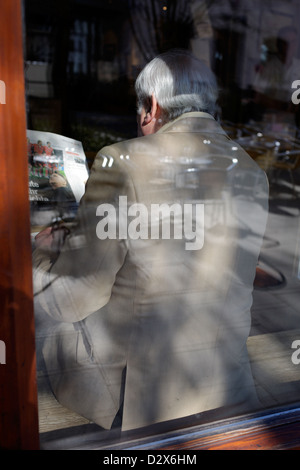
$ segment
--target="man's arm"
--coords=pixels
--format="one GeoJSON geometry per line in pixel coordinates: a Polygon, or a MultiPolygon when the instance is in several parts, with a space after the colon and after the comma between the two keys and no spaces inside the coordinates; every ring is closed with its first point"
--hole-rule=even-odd
{"type": "Polygon", "coordinates": [[[33,254],[33,275],[35,302],[37,309],[39,305],[53,318],[60,321],[75,322],[83,319],[103,306],[109,301],[116,274],[124,262],[127,251],[127,246],[125,240],[112,239],[108,238],[101,240],[97,237],[96,229],[99,218],[96,214],[97,207],[102,204],[109,204],[115,206],[119,196],[133,193],[130,179],[120,164],[116,154],[113,158],[113,148],[102,149],[96,157],[87,186],[86,191],[79,208],[76,227],[65,239],[61,249],[59,247],[63,233],[59,230],[52,233],[50,228],[38,235],[36,241],[37,247],[33,254]],[[113,159],[113,165],[103,167],[104,158],[113,159]],[[52,255],[58,253],[54,262],[52,255]]]}

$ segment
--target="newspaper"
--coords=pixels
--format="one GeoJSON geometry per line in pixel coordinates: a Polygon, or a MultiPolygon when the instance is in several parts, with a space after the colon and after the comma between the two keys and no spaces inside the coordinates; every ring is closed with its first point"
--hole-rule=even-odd
{"type": "Polygon", "coordinates": [[[85,185],[89,175],[85,154],[81,142],[56,134],[31,130],[27,130],[27,148],[29,172],[29,194],[31,214],[31,226],[35,232],[59,219],[70,221],[75,217],[80,200],[84,193],[85,189],[85,185]]]}

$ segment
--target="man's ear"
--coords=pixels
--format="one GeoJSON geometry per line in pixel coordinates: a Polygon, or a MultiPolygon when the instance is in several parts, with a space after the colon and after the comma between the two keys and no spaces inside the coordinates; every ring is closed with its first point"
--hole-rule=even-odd
{"type": "Polygon", "coordinates": [[[140,116],[140,120],[138,126],[138,135],[147,135],[155,133],[161,126],[161,110],[156,98],[153,93],[149,101],[148,106],[143,108],[143,110],[140,116]]]}
{"type": "Polygon", "coordinates": [[[149,107],[146,113],[144,120],[144,124],[148,124],[153,120],[158,118],[158,115],[160,115],[160,109],[155,96],[153,93],[150,99],[149,107]]]}

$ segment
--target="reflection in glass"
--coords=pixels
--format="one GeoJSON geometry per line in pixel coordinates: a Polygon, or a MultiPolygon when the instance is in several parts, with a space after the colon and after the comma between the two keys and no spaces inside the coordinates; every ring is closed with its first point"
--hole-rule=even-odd
{"type": "Polygon", "coordinates": [[[259,404],[249,362],[246,343],[250,331],[253,282],[267,218],[268,188],[265,174],[243,149],[231,141],[214,118],[217,95],[215,77],[204,64],[188,53],[178,51],[160,56],[146,67],[136,82],[141,137],[104,148],[98,153],[78,212],[77,225],[66,238],[60,249],[57,233],[41,232],[36,239],[37,248],[34,253],[34,279],[37,317],[50,329],[43,346],[43,355],[52,390],[61,404],[108,430],[121,418],[123,431],[214,410],[222,417],[259,408],[259,404]],[[50,241],[58,254],[54,261],[47,252],[50,241]],[[158,80],[154,91],[149,90],[153,76],[158,80]]]}
{"type": "MultiPolygon", "coordinates": [[[[299,370],[291,360],[291,344],[299,338],[299,134],[299,105],[292,102],[291,80],[300,80],[299,61],[299,30],[295,22],[299,15],[299,5],[295,2],[278,1],[270,6],[270,2],[254,0],[211,2],[202,1],[150,2],[94,2],[93,6],[83,6],[82,2],[66,2],[73,7],[71,23],[55,10],[45,18],[41,12],[33,14],[35,0],[27,2],[27,74],[29,121],[34,129],[43,129],[60,133],[82,141],[86,151],[92,151],[92,160],[99,149],[109,144],[135,137],[135,98],[132,84],[145,63],[161,52],[172,47],[188,49],[210,66],[216,75],[221,89],[218,116],[227,135],[222,133],[214,121],[202,117],[189,139],[184,142],[178,135],[183,130],[183,121],[158,133],[160,144],[150,151],[146,145],[105,150],[103,157],[97,157],[94,168],[102,169],[101,176],[87,194],[77,232],[65,241],[72,249],[66,257],[65,271],[74,254],[82,253],[74,279],[80,278],[90,259],[90,273],[96,270],[92,247],[100,245],[99,239],[92,240],[90,252],[86,247],[87,219],[82,214],[92,212],[94,216],[99,203],[100,186],[113,189],[117,181],[121,185],[120,194],[128,196],[128,207],[121,214],[128,216],[128,209],[138,202],[143,213],[151,214],[151,204],[176,204],[184,215],[184,204],[205,204],[204,247],[200,250],[184,250],[185,258],[174,254],[188,241],[184,239],[183,218],[179,219],[180,237],[170,240],[158,239],[146,262],[138,265],[136,256],[132,262],[132,271],[143,273],[145,281],[144,289],[169,288],[181,281],[198,291],[197,279],[201,279],[201,272],[195,272],[196,261],[207,253],[210,240],[225,244],[229,260],[238,235],[243,237],[240,247],[242,253],[259,244],[258,227],[266,191],[257,166],[266,173],[270,189],[268,221],[256,268],[247,347],[257,396],[262,407],[277,406],[299,400],[299,370]],[[166,258],[172,275],[153,277],[153,269],[164,270],[159,260],[166,258]],[[242,147],[251,158],[246,171],[242,170],[245,160],[241,153],[242,147]],[[131,176],[140,183],[133,193],[129,192],[131,176]],[[289,30],[294,40],[293,50],[283,36],[289,30]],[[163,147],[164,139],[172,134],[172,146],[163,147]],[[256,200],[258,206],[252,218],[248,203],[254,209],[256,200]],[[199,146],[199,154],[192,153],[195,145],[199,146]],[[55,20],[56,29],[51,26],[51,17],[55,20]],[[182,272],[176,277],[179,264],[182,272]],[[52,62],[56,70],[52,76],[52,62]]],[[[63,349],[66,343],[62,338],[70,338],[69,350],[78,349],[78,362],[82,356],[84,364],[74,363],[74,371],[83,367],[94,357],[88,346],[90,339],[70,323],[52,322],[51,317],[37,308],[38,346],[46,340],[49,353],[55,349],[50,347],[52,327],[61,336],[63,349]]],[[[129,245],[137,253],[145,254],[151,241],[149,233],[143,238],[138,222],[144,218],[135,210],[126,221],[135,232],[136,240],[123,237],[121,244],[129,245]]],[[[76,402],[73,388],[61,397],[59,368],[66,365],[61,363],[49,375],[60,399],[65,405],[76,402]]],[[[221,277],[225,253],[221,252],[216,264],[220,271],[205,259],[207,274],[201,286],[214,274],[216,281],[221,277]]],[[[171,234],[177,234],[179,210],[175,214],[161,210],[161,222],[170,220],[171,234]]],[[[119,392],[119,385],[128,379],[118,373],[111,381],[114,398],[119,392]]],[[[117,287],[121,293],[127,284],[127,272],[120,270],[117,275],[122,281],[117,287]]],[[[104,202],[113,206],[118,215],[118,198],[115,193],[104,202]]],[[[164,410],[167,397],[157,389],[152,401],[157,405],[160,394],[164,410]]],[[[51,427],[47,410],[40,415],[46,431],[51,427]]],[[[107,262],[107,270],[100,283],[104,288],[112,263],[107,262]]],[[[85,418],[73,413],[71,423],[86,422],[85,418]]],[[[162,325],[161,343],[171,347],[162,325]]],[[[179,310],[184,310],[184,301],[174,307],[174,319],[179,310]]],[[[38,348],[42,374],[46,376],[42,354],[38,348]]],[[[95,228],[100,218],[94,217],[91,230],[95,237],[95,228]]],[[[84,310],[87,295],[83,295],[78,305],[84,310]]],[[[77,404],[72,408],[83,414],[84,404],[77,404]]],[[[107,239],[101,241],[104,247],[118,242],[107,239]]],[[[200,310],[199,297],[195,302],[195,317],[200,310]]],[[[213,419],[222,418],[221,409],[217,408],[213,419]]],[[[186,116],[185,123],[189,130],[193,120],[186,116]]],[[[145,359],[145,372],[148,360],[158,360],[154,355],[145,359]]],[[[189,232],[195,233],[197,216],[189,232]]],[[[52,268],[53,278],[59,268],[58,264],[52,268]]],[[[118,398],[110,414],[121,404],[118,398]]],[[[50,288],[48,302],[54,304],[50,288]]],[[[66,408],[59,409],[66,416],[70,416],[66,408]]],[[[164,324],[175,329],[168,318],[164,324]]],[[[226,412],[234,414],[239,411],[226,408],[226,412]]],[[[87,275],[84,289],[92,279],[87,275]]],[[[150,349],[152,336],[145,343],[150,349]]],[[[148,386],[145,396],[152,396],[148,386]]],[[[107,259],[111,259],[108,247],[107,259]]],[[[181,338],[185,330],[177,334],[181,338]]],[[[36,12],[40,10],[36,1],[36,12]]]]}

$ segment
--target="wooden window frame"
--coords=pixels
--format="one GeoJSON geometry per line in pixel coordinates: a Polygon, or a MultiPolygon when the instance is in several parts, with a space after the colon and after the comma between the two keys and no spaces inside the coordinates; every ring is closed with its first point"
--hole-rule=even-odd
{"type": "MultiPolygon", "coordinates": [[[[1,268],[0,273],[1,296],[0,339],[6,345],[6,364],[0,364],[0,449],[39,450],[38,404],[37,397],[33,299],[30,227],[30,213],[28,193],[28,171],[26,155],[26,117],[24,73],[22,0],[2,0],[0,20],[1,47],[0,64],[0,79],[5,85],[5,103],[2,95],[0,107],[0,125],[1,133],[0,146],[1,164],[0,181],[2,188],[2,197],[0,201],[2,221],[0,235],[1,268]]],[[[300,449],[300,409],[298,405],[292,405],[284,409],[267,411],[258,415],[250,415],[199,426],[194,426],[138,439],[122,438],[119,444],[111,445],[109,449],[162,449],[166,450],[235,449],[300,449]]],[[[89,445],[81,442],[81,449],[89,445]]]]}
{"type": "Polygon", "coordinates": [[[0,272],[1,300],[0,327],[0,338],[6,346],[5,364],[0,364],[0,449],[37,449],[39,445],[34,328],[30,227],[30,213],[28,191],[28,170],[26,138],[26,120],[25,103],[22,0],[2,0],[0,20],[1,49],[0,60],[0,79],[5,85],[5,95],[1,98],[0,111],[0,127],[1,131],[0,146],[1,167],[0,176],[1,191],[0,206],[1,221],[0,244],[1,267],[0,272]]]}
{"type": "Polygon", "coordinates": [[[154,450],[169,453],[181,451],[191,452],[201,450],[300,450],[300,403],[293,404],[240,416],[217,420],[218,411],[203,413],[197,420],[203,424],[195,424],[195,418],[192,423],[190,418],[185,418],[121,433],[117,428],[111,431],[95,430],[94,425],[75,428],[75,433],[72,428],[63,432],[50,432],[46,438],[42,435],[41,448],[48,450],[62,449],[71,450],[98,450],[103,451],[108,449],[112,453],[124,450],[133,452],[144,451],[150,453],[154,450]]]}
{"type": "Polygon", "coordinates": [[[119,450],[124,449],[132,451],[143,450],[147,451],[156,450],[162,450],[167,452],[176,451],[186,451],[190,452],[202,450],[300,450],[300,403],[289,406],[270,410],[262,412],[249,414],[241,417],[231,418],[191,427],[149,437],[130,439],[124,441],[124,442],[109,446],[110,450],[119,450]]]}

